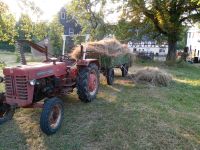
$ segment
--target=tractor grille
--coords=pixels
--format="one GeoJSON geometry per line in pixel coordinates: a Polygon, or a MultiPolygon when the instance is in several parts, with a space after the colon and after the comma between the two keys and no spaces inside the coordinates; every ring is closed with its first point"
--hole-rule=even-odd
{"type": "Polygon", "coordinates": [[[16,92],[18,96],[19,99],[26,100],[28,99],[27,82],[28,84],[26,77],[27,76],[16,76],[16,92]]]}
{"type": "Polygon", "coordinates": [[[11,76],[6,76],[5,79],[5,85],[6,93],[6,97],[11,98],[13,97],[14,93],[14,88],[13,90],[14,85],[13,87],[13,81],[11,76]]]}
{"type": "Polygon", "coordinates": [[[15,78],[11,76],[6,76],[5,78],[6,92],[6,96],[9,98],[15,98],[15,99],[17,98],[23,100],[27,100],[28,98],[27,83],[28,83],[26,77],[27,76],[16,76],[15,78]]]}

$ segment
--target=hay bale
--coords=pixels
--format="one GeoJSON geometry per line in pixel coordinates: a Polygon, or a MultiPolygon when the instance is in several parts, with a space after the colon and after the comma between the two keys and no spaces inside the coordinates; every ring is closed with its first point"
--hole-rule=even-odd
{"type": "Polygon", "coordinates": [[[138,83],[146,83],[156,86],[168,86],[169,84],[172,80],[172,76],[165,72],[165,71],[158,69],[160,68],[151,67],[147,67],[145,68],[140,70],[135,73],[137,74],[132,75],[135,82],[138,83]]]}
{"type": "MultiPolygon", "coordinates": [[[[97,55],[104,55],[111,56],[115,57],[121,54],[129,53],[129,49],[125,45],[121,44],[118,40],[114,39],[105,39],[107,40],[103,40],[95,42],[88,42],[87,45],[87,49],[85,50],[90,51],[96,54],[97,55]]],[[[71,57],[75,59],[79,59],[81,57],[81,53],[80,46],[76,46],[78,47],[73,48],[72,52],[70,54],[71,57]]],[[[87,44],[83,44],[84,48],[86,45],[87,44]]]]}

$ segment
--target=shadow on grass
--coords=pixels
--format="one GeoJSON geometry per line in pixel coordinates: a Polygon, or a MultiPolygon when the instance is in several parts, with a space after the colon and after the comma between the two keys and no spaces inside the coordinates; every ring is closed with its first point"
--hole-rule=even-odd
{"type": "Polygon", "coordinates": [[[0,125],[0,149],[4,150],[17,149],[28,149],[28,146],[26,142],[26,138],[22,132],[21,131],[21,130],[18,125],[15,121],[16,120],[12,120],[8,122],[7,122],[2,125],[0,125]]]}
{"type": "MultiPolygon", "coordinates": [[[[199,145],[199,131],[200,129],[196,123],[197,119],[191,119],[191,116],[180,116],[181,109],[185,109],[187,114],[187,103],[182,105],[188,97],[184,94],[179,96],[184,100],[180,102],[176,95],[185,92],[183,83],[173,83],[175,84],[168,87],[150,87],[143,85],[135,85],[126,78],[116,77],[116,81],[112,87],[103,82],[100,87],[99,93],[96,100],[91,103],[83,103],[78,100],[78,97],[75,92],[63,98],[65,109],[64,113],[64,118],[61,129],[55,134],[51,136],[47,136],[42,133],[39,127],[40,110],[26,109],[22,109],[17,112],[15,118],[11,121],[5,124],[0,128],[1,134],[0,145],[4,144],[7,149],[61,149],[65,150],[70,149],[132,149],[198,149],[199,145]]],[[[194,88],[189,85],[185,85],[189,88],[194,88]]],[[[198,101],[195,105],[199,105],[198,101]]]]}
{"type": "MultiPolygon", "coordinates": [[[[163,113],[163,108],[156,108],[161,101],[160,99],[157,103],[157,99],[151,95],[145,95],[149,89],[146,87],[142,87],[143,91],[138,95],[139,91],[138,87],[126,86],[118,81],[112,86],[110,86],[103,84],[99,93],[97,100],[89,104],[78,103],[76,98],[74,102],[66,103],[67,107],[65,111],[66,115],[65,117],[64,126],[59,133],[58,138],[64,143],[61,147],[64,149],[131,149],[135,148],[138,149],[179,149],[196,148],[199,146],[197,142],[198,138],[188,132],[183,133],[183,128],[179,124],[180,119],[169,122],[166,118],[168,118],[172,115],[167,112],[163,113]],[[191,136],[193,136],[193,138],[186,138],[186,133],[191,136]],[[192,139],[195,137],[197,140],[192,139]]],[[[168,88],[164,88],[164,90],[169,90],[168,88]]],[[[188,129],[188,126],[184,127],[188,129]]]]}

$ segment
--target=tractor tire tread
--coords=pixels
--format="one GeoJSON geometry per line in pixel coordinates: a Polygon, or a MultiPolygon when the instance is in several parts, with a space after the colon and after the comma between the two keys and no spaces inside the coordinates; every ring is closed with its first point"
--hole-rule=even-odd
{"type": "MultiPolygon", "coordinates": [[[[89,93],[88,90],[87,86],[88,88],[88,79],[89,73],[91,69],[95,69],[96,73],[97,71],[98,85],[99,83],[99,73],[98,68],[96,64],[91,64],[87,67],[82,68],[79,70],[79,74],[77,78],[77,93],[79,97],[79,99],[83,102],[88,103],[86,102],[91,102],[92,100],[96,98],[96,94],[94,94],[92,97],[89,93]]],[[[97,91],[96,93],[98,92],[98,88],[97,91]]]]}

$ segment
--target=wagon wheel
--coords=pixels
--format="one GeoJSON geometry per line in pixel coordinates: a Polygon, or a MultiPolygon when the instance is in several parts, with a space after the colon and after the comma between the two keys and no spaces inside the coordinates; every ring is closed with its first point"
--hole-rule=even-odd
{"type": "Polygon", "coordinates": [[[55,97],[46,100],[44,106],[41,116],[40,121],[40,126],[42,131],[48,135],[54,134],[60,127],[63,119],[63,113],[64,115],[63,108],[63,102],[59,99],[55,97]]]}
{"type": "Polygon", "coordinates": [[[123,64],[125,65],[122,65],[121,69],[122,73],[122,77],[123,77],[127,76],[128,72],[128,68],[129,68],[127,64],[123,64]]]}
{"type": "Polygon", "coordinates": [[[107,79],[107,83],[108,85],[112,85],[114,81],[114,69],[113,68],[109,68],[108,70],[107,68],[107,73],[106,77],[107,79]]]}
{"type": "Polygon", "coordinates": [[[15,111],[13,110],[15,109],[11,109],[10,105],[1,103],[0,106],[0,124],[2,124],[8,121],[9,120],[11,120],[13,116],[15,111]]]}

